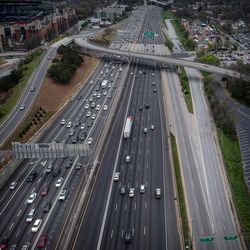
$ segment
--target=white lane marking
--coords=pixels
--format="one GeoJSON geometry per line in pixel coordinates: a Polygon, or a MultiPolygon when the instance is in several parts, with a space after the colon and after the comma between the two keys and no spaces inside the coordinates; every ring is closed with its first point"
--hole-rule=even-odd
{"type": "Polygon", "coordinates": [[[21,214],[22,210],[21,208],[17,215],[18,218],[20,214],[21,214]]]}
{"type": "Polygon", "coordinates": [[[16,239],[17,238],[20,232],[20,229],[19,229],[16,235],[16,239]]]}
{"type": "Polygon", "coordinates": [[[125,203],[125,212],[127,208],[127,203],[125,203]]]}
{"type": "Polygon", "coordinates": [[[14,222],[13,222],[10,227],[9,230],[10,232],[14,224],[14,222]]]}
{"type": "Polygon", "coordinates": [[[113,229],[112,229],[110,238],[112,239],[113,235],[113,229]]]}
{"type": "Polygon", "coordinates": [[[116,202],[115,210],[117,211],[118,205],[116,202]]]}
{"type": "Polygon", "coordinates": [[[40,177],[37,182],[38,185],[41,180],[41,177],[40,177]]]}
{"type": "Polygon", "coordinates": [[[144,235],[146,235],[146,227],[144,225],[144,235]]]}
{"type": "Polygon", "coordinates": [[[145,206],[144,204],[145,210],[147,207],[147,202],[145,202],[145,206]]]}
{"type": "Polygon", "coordinates": [[[136,210],[136,202],[134,205],[134,209],[136,210]]]}
{"type": "Polygon", "coordinates": [[[123,238],[124,233],[124,229],[122,229],[121,237],[123,238]]]}

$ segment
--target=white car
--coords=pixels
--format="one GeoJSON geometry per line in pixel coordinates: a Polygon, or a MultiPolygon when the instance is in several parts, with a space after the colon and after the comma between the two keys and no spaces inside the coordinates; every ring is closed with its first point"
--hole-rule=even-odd
{"type": "Polygon", "coordinates": [[[12,182],[10,185],[9,189],[12,190],[14,190],[17,184],[17,182],[12,182]]]}
{"type": "Polygon", "coordinates": [[[146,185],[142,184],[140,186],[140,193],[145,193],[145,186],[146,185]]]}
{"type": "Polygon", "coordinates": [[[155,129],[154,125],[151,125],[150,129],[151,127],[151,130],[153,130],[155,129]]]}
{"type": "Polygon", "coordinates": [[[98,104],[95,109],[98,110],[100,110],[100,104],[98,104]]]}
{"type": "Polygon", "coordinates": [[[29,204],[32,204],[34,201],[37,195],[37,193],[31,193],[31,194],[27,200],[28,205],[29,204]]]}
{"type": "Polygon", "coordinates": [[[101,93],[98,93],[97,96],[98,99],[101,98],[101,93]]]}
{"type": "Polygon", "coordinates": [[[87,117],[91,116],[91,112],[89,110],[86,115],[87,117]]]}
{"type": "Polygon", "coordinates": [[[63,177],[60,177],[56,180],[55,187],[60,187],[63,181],[63,177]]]}
{"type": "Polygon", "coordinates": [[[93,84],[95,82],[92,80],[91,79],[90,84],[93,84]]]}
{"type": "Polygon", "coordinates": [[[87,143],[87,144],[91,144],[93,140],[93,138],[88,138],[87,143]]]}
{"type": "Polygon", "coordinates": [[[80,128],[82,131],[85,127],[85,124],[82,124],[80,128]]]}
{"type": "Polygon", "coordinates": [[[67,119],[63,118],[60,123],[61,125],[65,125],[66,124],[66,120],[67,119]]]}
{"type": "Polygon", "coordinates": [[[104,91],[103,94],[105,97],[107,95],[107,91],[104,91]]]}
{"type": "Polygon", "coordinates": [[[31,229],[31,232],[37,232],[40,227],[42,223],[42,219],[36,219],[31,229]]]}
{"type": "Polygon", "coordinates": [[[26,109],[25,108],[25,105],[23,104],[22,104],[19,109],[22,110],[26,109]]]}
{"type": "Polygon", "coordinates": [[[58,201],[64,201],[66,197],[67,193],[67,189],[63,189],[59,195],[58,199],[60,200],[58,201]]]}
{"type": "Polygon", "coordinates": [[[114,175],[113,179],[116,183],[119,179],[119,177],[120,173],[118,172],[114,173],[114,175]]]}
{"type": "Polygon", "coordinates": [[[131,156],[129,155],[127,155],[125,159],[125,162],[128,163],[131,161],[131,156]]]}
{"type": "Polygon", "coordinates": [[[97,96],[97,92],[94,91],[93,93],[93,97],[96,96],[97,96]]]}
{"type": "Polygon", "coordinates": [[[71,128],[72,124],[71,120],[69,123],[68,121],[67,128],[71,128]]]}
{"type": "Polygon", "coordinates": [[[129,191],[129,197],[132,198],[135,196],[135,189],[134,188],[130,188],[129,191]]]}
{"type": "Polygon", "coordinates": [[[86,103],[84,107],[86,109],[88,109],[90,107],[89,103],[86,103]]]}
{"type": "Polygon", "coordinates": [[[103,110],[107,110],[108,109],[108,105],[104,105],[103,110]]]}
{"type": "Polygon", "coordinates": [[[96,114],[92,114],[91,118],[92,120],[96,119],[96,114]]]}

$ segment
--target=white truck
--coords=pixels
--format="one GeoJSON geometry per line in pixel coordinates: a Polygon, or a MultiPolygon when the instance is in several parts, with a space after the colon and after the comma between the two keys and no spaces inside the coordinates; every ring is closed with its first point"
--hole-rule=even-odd
{"type": "Polygon", "coordinates": [[[131,130],[132,126],[132,122],[133,122],[132,116],[128,116],[126,122],[124,129],[124,137],[125,139],[130,137],[131,130]]]}

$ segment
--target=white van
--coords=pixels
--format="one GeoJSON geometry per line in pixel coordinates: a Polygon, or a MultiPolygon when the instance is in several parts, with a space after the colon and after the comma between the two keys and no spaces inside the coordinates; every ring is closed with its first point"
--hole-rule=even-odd
{"type": "Polygon", "coordinates": [[[32,222],[33,219],[36,212],[36,209],[32,208],[28,214],[26,220],[26,222],[32,222]]]}

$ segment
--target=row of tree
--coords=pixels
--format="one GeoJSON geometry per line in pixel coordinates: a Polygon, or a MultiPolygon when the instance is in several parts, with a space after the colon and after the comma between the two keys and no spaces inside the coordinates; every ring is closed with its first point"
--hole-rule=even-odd
{"type": "Polygon", "coordinates": [[[58,51],[57,51],[61,58],[58,62],[58,60],[54,60],[54,62],[48,71],[49,76],[53,79],[60,83],[64,84],[68,83],[74,74],[77,68],[80,66],[83,61],[83,59],[76,51],[72,49],[68,46],[61,45],[58,49],[58,51]]]}
{"type": "Polygon", "coordinates": [[[12,73],[6,76],[1,78],[0,81],[0,92],[5,92],[11,89],[17,84],[18,84],[21,79],[22,79],[23,75],[23,73],[21,69],[15,69],[10,72],[12,73]]]}

